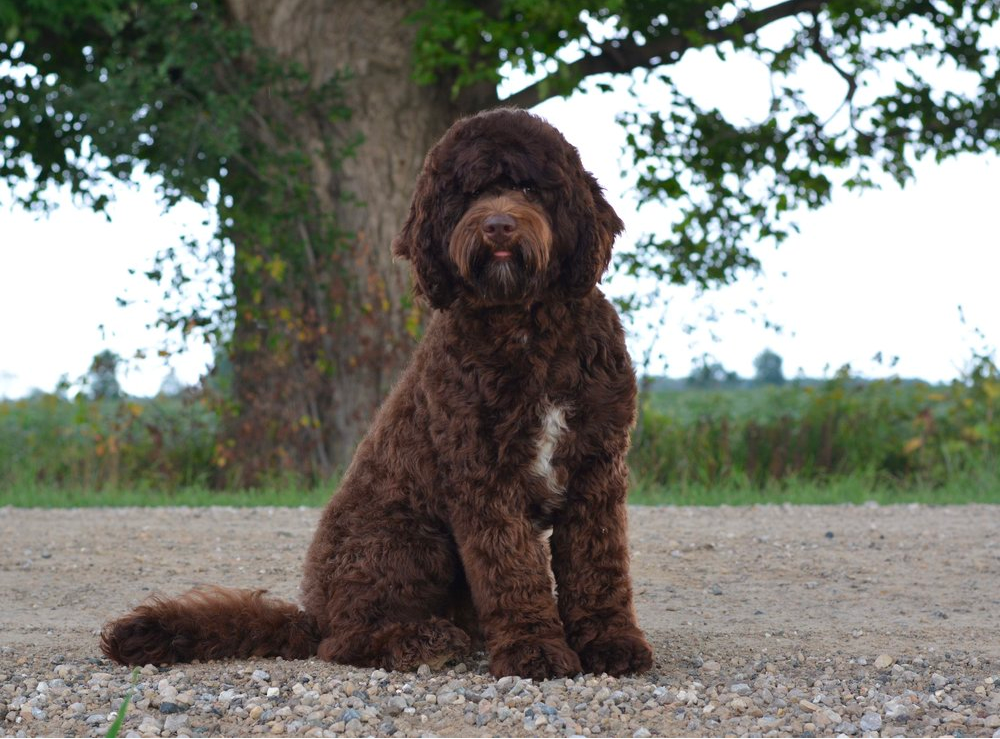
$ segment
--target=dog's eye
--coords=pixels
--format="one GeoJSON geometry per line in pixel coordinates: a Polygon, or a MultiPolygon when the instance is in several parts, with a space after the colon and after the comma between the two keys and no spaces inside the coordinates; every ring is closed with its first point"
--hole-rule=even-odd
{"type": "Polygon", "coordinates": [[[529,199],[533,199],[537,198],[538,194],[537,190],[533,187],[529,185],[525,185],[520,187],[521,192],[525,197],[529,199]]]}

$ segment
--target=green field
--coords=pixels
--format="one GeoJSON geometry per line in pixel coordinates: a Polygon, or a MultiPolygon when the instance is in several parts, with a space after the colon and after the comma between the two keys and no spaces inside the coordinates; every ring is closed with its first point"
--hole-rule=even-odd
{"type": "MultiPolygon", "coordinates": [[[[644,394],[630,460],[633,478],[632,502],[643,504],[747,505],[757,503],[917,502],[930,503],[1000,502],[1000,375],[988,361],[966,381],[940,386],[898,380],[862,381],[844,374],[820,383],[711,390],[673,389],[644,394]]],[[[138,505],[322,505],[335,488],[336,482],[275,479],[254,490],[231,490],[219,439],[221,425],[215,406],[207,398],[191,395],[150,399],[94,400],[43,395],[24,400],[0,402],[0,505],[37,506],[138,505]]]]}

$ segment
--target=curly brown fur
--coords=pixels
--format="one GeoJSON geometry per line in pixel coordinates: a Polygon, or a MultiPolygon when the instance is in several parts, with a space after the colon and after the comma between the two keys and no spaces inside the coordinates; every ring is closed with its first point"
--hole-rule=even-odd
{"type": "Polygon", "coordinates": [[[573,147],[546,121],[521,110],[499,109],[458,121],[427,156],[405,225],[391,248],[413,265],[416,294],[437,309],[411,363],[380,410],[336,493],[324,512],[306,559],[301,610],[232,591],[213,591],[145,605],[104,629],[104,652],[122,663],[159,662],[227,656],[316,653],[325,660],[406,670],[456,659],[484,640],[493,674],[542,678],[588,671],[624,674],[650,669],[653,654],[635,621],[628,567],[625,502],[628,475],[625,459],[635,412],[635,380],[618,315],[596,287],[623,225],[573,147]]]}
{"type": "Polygon", "coordinates": [[[319,639],[315,621],[294,605],[264,596],[265,591],[240,590],[217,587],[195,588],[179,597],[170,600],[154,596],[129,614],[106,625],[101,634],[101,651],[122,664],[167,664],[202,659],[215,659],[231,657],[282,657],[288,659],[302,659],[315,654],[319,639]]]}

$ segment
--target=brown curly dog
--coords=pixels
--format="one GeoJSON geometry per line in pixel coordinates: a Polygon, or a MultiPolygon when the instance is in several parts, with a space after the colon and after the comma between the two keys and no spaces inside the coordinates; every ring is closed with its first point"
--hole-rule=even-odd
{"type": "Polygon", "coordinates": [[[624,226],[574,148],[549,123],[523,110],[497,109],[458,121],[428,154],[405,225],[392,246],[394,254],[412,262],[416,294],[435,309],[420,346],[361,443],[337,493],[326,507],[305,563],[301,609],[254,591],[200,588],[172,600],[153,599],[103,629],[102,650],[124,665],[231,657],[318,657],[335,662],[411,671],[423,663],[437,667],[465,655],[481,639],[489,653],[491,673],[536,678],[605,672],[615,675],[649,670],[653,652],[636,623],[631,591],[626,526],[627,449],[635,411],[635,379],[617,314],[596,286],[610,259],[613,242],[624,226]]]}

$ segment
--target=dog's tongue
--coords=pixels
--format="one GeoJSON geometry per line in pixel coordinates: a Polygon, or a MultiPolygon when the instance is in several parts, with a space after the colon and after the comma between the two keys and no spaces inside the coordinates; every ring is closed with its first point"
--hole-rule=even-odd
{"type": "Polygon", "coordinates": [[[494,257],[498,258],[505,259],[510,257],[512,253],[509,251],[504,250],[494,251],[494,257]]]}

